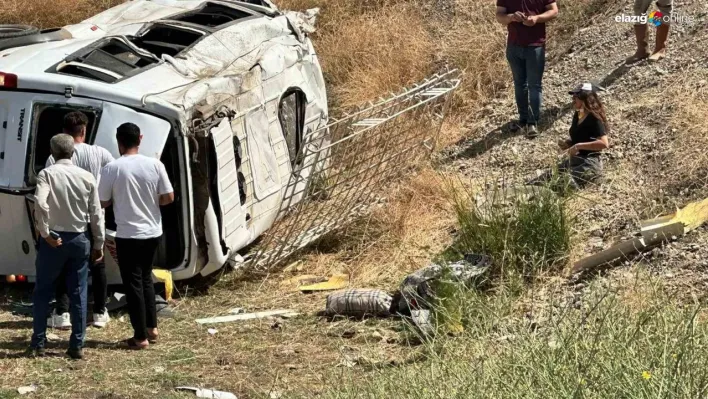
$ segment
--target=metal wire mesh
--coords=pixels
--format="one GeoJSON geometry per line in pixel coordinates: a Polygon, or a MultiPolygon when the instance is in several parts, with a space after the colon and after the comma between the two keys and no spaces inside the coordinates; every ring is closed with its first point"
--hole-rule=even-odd
{"type": "Polygon", "coordinates": [[[379,202],[385,190],[415,168],[423,158],[429,156],[434,147],[453,92],[460,84],[459,71],[450,71],[432,77],[402,92],[333,121],[327,126],[314,132],[306,132],[301,152],[298,156],[302,163],[295,169],[284,192],[283,203],[275,223],[252,253],[249,267],[258,270],[268,269],[324,235],[365,215],[373,205],[379,202]]]}

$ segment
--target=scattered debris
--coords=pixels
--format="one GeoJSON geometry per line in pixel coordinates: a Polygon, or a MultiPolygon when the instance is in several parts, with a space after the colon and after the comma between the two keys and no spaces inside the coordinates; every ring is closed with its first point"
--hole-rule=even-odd
{"type": "Polygon", "coordinates": [[[347,287],[349,283],[349,276],[346,274],[336,274],[331,277],[325,282],[318,283],[299,287],[299,290],[304,293],[316,291],[322,291],[337,290],[342,289],[347,287]]]}
{"type": "Polygon", "coordinates": [[[127,301],[125,295],[121,293],[116,292],[109,296],[106,307],[109,312],[112,312],[121,308],[127,305],[127,301]]]}
{"type": "Polygon", "coordinates": [[[241,314],[245,313],[245,309],[243,308],[235,308],[231,309],[227,312],[230,314],[236,315],[237,314],[241,314]]]}
{"type": "Polygon", "coordinates": [[[354,337],[357,333],[356,330],[352,329],[348,329],[339,334],[340,337],[346,339],[350,339],[354,337]]]}
{"type": "Polygon", "coordinates": [[[25,395],[31,393],[33,393],[37,391],[37,386],[33,384],[33,385],[28,386],[24,386],[17,388],[18,393],[21,395],[25,395]]]}
{"type": "Polygon", "coordinates": [[[393,299],[389,294],[381,290],[373,289],[347,289],[349,290],[338,291],[327,296],[325,314],[328,316],[346,316],[351,317],[380,316],[384,317],[389,316],[393,299]]]}
{"type": "Polygon", "coordinates": [[[282,394],[282,393],[278,391],[271,391],[269,394],[270,399],[279,399],[284,396],[282,394]]]}
{"type": "MultiPolygon", "coordinates": [[[[155,300],[158,317],[165,317],[169,318],[174,316],[174,309],[161,295],[156,295],[155,300]]],[[[106,307],[109,312],[113,312],[127,306],[127,300],[124,294],[116,292],[113,295],[109,296],[108,301],[106,307]]]]}
{"type": "Polygon", "coordinates": [[[708,199],[699,202],[695,202],[688,205],[674,214],[642,222],[641,227],[641,236],[628,240],[623,241],[603,251],[578,261],[573,265],[572,274],[575,275],[641,252],[647,251],[664,242],[675,240],[708,221],[708,199]]]}
{"type": "Polygon", "coordinates": [[[300,314],[294,310],[272,310],[274,311],[254,312],[255,313],[237,314],[233,315],[199,319],[195,320],[199,324],[211,324],[258,319],[262,319],[276,316],[285,317],[294,317],[300,314]]]}
{"type": "Polygon", "coordinates": [[[427,309],[417,309],[415,310],[411,310],[411,317],[413,324],[419,328],[422,333],[427,334],[431,334],[434,330],[433,325],[431,319],[431,311],[427,309]]]}
{"type": "Polygon", "coordinates": [[[166,301],[172,301],[173,286],[173,282],[172,275],[171,271],[167,270],[155,269],[157,270],[153,270],[153,275],[156,280],[160,282],[164,283],[165,289],[165,297],[166,301]]]}
{"type": "Polygon", "coordinates": [[[280,285],[284,287],[290,286],[295,287],[299,287],[305,285],[310,285],[327,281],[326,277],[314,275],[302,275],[295,277],[291,278],[281,281],[280,285]]]}
{"type": "Polygon", "coordinates": [[[218,330],[211,328],[210,327],[207,331],[209,335],[213,335],[212,336],[218,333],[218,330]]]}
{"type": "Polygon", "coordinates": [[[192,387],[177,387],[176,390],[187,391],[191,391],[199,398],[222,399],[238,399],[233,393],[213,390],[209,389],[203,389],[192,387]]]}
{"type": "Polygon", "coordinates": [[[344,355],[342,361],[336,366],[343,367],[352,368],[357,365],[359,360],[359,356],[355,355],[355,356],[344,355]]]}
{"type": "Polygon", "coordinates": [[[159,374],[165,372],[165,368],[161,366],[157,366],[153,368],[153,370],[154,372],[159,374]]]}
{"type": "Polygon", "coordinates": [[[430,283],[435,280],[443,278],[452,278],[456,283],[466,284],[470,283],[486,272],[491,264],[491,260],[487,255],[470,254],[466,254],[462,260],[454,263],[444,265],[432,264],[425,267],[407,276],[402,283],[400,288],[401,296],[398,305],[398,311],[403,314],[407,314],[412,310],[429,306],[434,296],[434,291],[430,283]]]}
{"type": "Polygon", "coordinates": [[[301,267],[302,261],[300,260],[296,260],[295,262],[291,263],[283,269],[284,274],[285,273],[291,273],[299,271],[302,269],[302,265],[301,267]]]}

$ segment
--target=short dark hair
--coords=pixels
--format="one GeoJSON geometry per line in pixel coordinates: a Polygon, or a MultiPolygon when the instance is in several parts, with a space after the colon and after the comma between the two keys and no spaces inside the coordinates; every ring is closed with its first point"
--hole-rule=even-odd
{"type": "Polygon", "coordinates": [[[140,130],[138,126],[132,123],[124,123],[117,128],[117,132],[116,137],[119,145],[121,145],[127,149],[138,147],[140,143],[140,130]]]}
{"type": "Polygon", "coordinates": [[[88,123],[88,117],[83,113],[79,111],[75,111],[69,113],[64,116],[63,123],[63,129],[64,133],[68,134],[74,137],[76,137],[81,134],[84,127],[87,127],[88,123]]]}

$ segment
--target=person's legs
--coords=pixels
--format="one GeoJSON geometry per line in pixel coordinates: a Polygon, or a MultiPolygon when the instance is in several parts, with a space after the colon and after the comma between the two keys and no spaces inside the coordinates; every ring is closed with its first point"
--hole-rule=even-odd
{"type": "Polygon", "coordinates": [[[63,245],[69,256],[66,272],[67,291],[70,297],[70,310],[72,322],[72,331],[69,344],[70,349],[77,350],[82,348],[86,331],[87,311],[87,289],[88,267],[90,259],[90,251],[91,247],[89,238],[86,232],[79,234],[68,234],[62,235],[63,245]]]}
{"type": "Polygon", "coordinates": [[[574,157],[571,167],[570,172],[571,177],[578,187],[583,187],[590,183],[598,182],[602,175],[602,163],[600,157],[590,157],[586,158],[574,157]]]}
{"type": "Polygon", "coordinates": [[[49,315],[47,321],[50,328],[63,330],[67,330],[71,328],[71,325],[69,311],[69,298],[66,289],[66,279],[65,272],[62,272],[58,278],[55,284],[56,287],[55,296],[56,303],[55,304],[54,312],[49,315]]]}
{"type": "Polygon", "coordinates": [[[526,74],[528,78],[528,86],[531,112],[527,122],[531,125],[536,125],[540,121],[542,102],[542,92],[543,94],[542,83],[543,76],[545,69],[545,47],[541,46],[531,47],[526,48],[526,74]]]}
{"type": "Polygon", "coordinates": [[[652,54],[648,59],[649,62],[656,62],[666,57],[667,44],[670,28],[670,23],[663,23],[657,27],[656,39],[654,52],[652,54]]]}
{"type": "Polygon", "coordinates": [[[49,310],[49,303],[56,290],[55,286],[56,282],[64,268],[66,257],[64,248],[53,248],[41,237],[36,262],[36,279],[33,296],[33,332],[30,346],[33,348],[44,348],[46,337],[47,317],[49,310]]]}
{"type": "MultiPolygon", "coordinates": [[[[146,324],[148,331],[152,331],[154,333],[157,326],[157,316],[155,298],[155,293],[152,270],[155,253],[159,243],[159,238],[155,238],[153,239],[143,240],[141,251],[141,256],[140,265],[142,276],[143,291],[145,304],[146,324]]],[[[151,333],[147,336],[155,335],[151,333]]]]}
{"type": "Polygon", "coordinates": [[[66,277],[64,272],[58,278],[56,286],[56,291],[55,298],[56,302],[55,309],[55,314],[60,315],[69,312],[69,299],[67,294],[66,285],[66,277]]]}
{"type": "Polygon", "coordinates": [[[107,285],[107,281],[105,267],[105,261],[90,265],[92,282],[93,296],[94,302],[93,309],[93,313],[98,314],[103,314],[106,309],[107,285]]]}
{"type": "Polygon", "coordinates": [[[116,247],[119,267],[125,293],[129,315],[134,332],[134,339],[137,341],[144,341],[147,339],[146,312],[142,278],[142,270],[140,269],[141,251],[140,240],[116,238],[116,247]]]}
{"type": "MultiPolygon", "coordinates": [[[[648,28],[646,24],[636,24],[634,27],[635,36],[637,45],[637,49],[634,55],[630,56],[626,61],[627,64],[632,64],[642,60],[649,56],[648,47],[648,28]]],[[[638,17],[646,14],[653,0],[635,0],[633,9],[634,15],[638,17]]]]}
{"type": "Polygon", "coordinates": [[[527,123],[529,117],[528,113],[529,107],[526,61],[524,57],[524,47],[520,47],[512,45],[508,45],[506,51],[506,56],[512,72],[515,92],[515,99],[519,115],[519,122],[523,125],[527,123]]]}

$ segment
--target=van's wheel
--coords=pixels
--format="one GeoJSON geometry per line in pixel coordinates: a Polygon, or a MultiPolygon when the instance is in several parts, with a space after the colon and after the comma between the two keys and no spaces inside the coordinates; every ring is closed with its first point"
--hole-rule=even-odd
{"type": "Polygon", "coordinates": [[[14,25],[0,24],[0,40],[21,37],[35,34],[39,33],[39,29],[35,27],[27,25],[14,25]]]}

